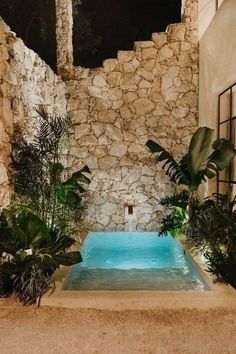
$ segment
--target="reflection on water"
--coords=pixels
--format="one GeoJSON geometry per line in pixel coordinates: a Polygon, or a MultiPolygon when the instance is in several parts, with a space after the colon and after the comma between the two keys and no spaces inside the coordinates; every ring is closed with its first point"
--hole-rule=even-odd
{"type": "Polygon", "coordinates": [[[94,269],[82,268],[73,272],[66,283],[64,289],[67,290],[158,290],[166,291],[195,290],[202,291],[210,289],[203,283],[199,277],[195,277],[189,272],[178,269],[158,269],[154,268],[146,269],[130,269],[126,270],[120,269],[94,269]]]}
{"type": "Polygon", "coordinates": [[[209,290],[207,286],[201,278],[194,266],[190,258],[185,254],[181,244],[170,236],[164,237],[159,237],[158,233],[152,232],[91,232],[87,238],[82,248],[82,252],[83,262],[73,267],[64,287],[67,290],[201,290],[209,290]]]}

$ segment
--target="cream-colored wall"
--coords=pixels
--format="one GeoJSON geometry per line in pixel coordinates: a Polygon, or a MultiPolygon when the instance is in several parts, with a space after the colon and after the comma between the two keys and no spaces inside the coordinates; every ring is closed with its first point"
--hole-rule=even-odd
{"type": "MultiPolygon", "coordinates": [[[[224,1],[209,26],[200,40],[200,77],[199,100],[199,124],[202,126],[207,126],[217,129],[217,120],[218,98],[219,93],[236,81],[236,0],[225,0],[224,1]]],[[[216,190],[214,183],[211,183],[209,193],[216,190]]]]}
{"type": "Polygon", "coordinates": [[[206,31],[200,41],[200,82],[199,105],[200,125],[208,125],[215,129],[217,125],[217,104],[218,94],[223,90],[236,81],[236,0],[225,0],[206,31]]]}
{"type": "MultiPolygon", "coordinates": [[[[201,38],[207,29],[217,12],[217,0],[199,0],[198,10],[199,14],[199,38],[201,38]]],[[[219,10],[221,6],[224,1],[225,0],[218,0],[218,8],[219,10]]]]}

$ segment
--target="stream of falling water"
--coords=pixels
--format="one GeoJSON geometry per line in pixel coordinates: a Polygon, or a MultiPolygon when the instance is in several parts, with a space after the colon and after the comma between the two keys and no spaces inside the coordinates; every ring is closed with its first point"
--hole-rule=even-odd
{"type": "Polygon", "coordinates": [[[128,230],[129,232],[136,231],[136,220],[134,219],[128,219],[128,230]]]}

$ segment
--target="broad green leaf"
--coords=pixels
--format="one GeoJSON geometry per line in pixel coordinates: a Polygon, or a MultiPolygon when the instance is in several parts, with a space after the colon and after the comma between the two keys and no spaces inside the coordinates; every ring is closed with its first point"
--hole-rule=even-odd
{"type": "Polygon", "coordinates": [[[189,150],[185,160],[189,174],[193,177],[200,171],[205,169],[207,165],[208,161],[209,154],[211,153],[212,148],[211,143],[212,145],[212,139],[214,132],[214,130],[206,127],[201,127],[197,129],[192,138],[189,146],[189,150]]]}
{"type": "Polygon", "coordinates": [[[171,229],[170,233],[173,238],[177,237],[181,230],[179,229],[181,228],[176,228],[172,230],[171,229]]]}
{"type": "Polygon", "coordinates": [[[217,173],[217,172],[222,171],[229,166],[230,163],[235,156],[236,155],[236,151],[232,143],[229,141],[225,139],[217,139],[213,144],[214,152],[210,155],[208,163],[204,172],[206,176],[210,179],[214,177],[217,173]]]}
{"type": "Polygon", "coordinates": [[[64,204],[69,204],[67,205],[73,206],[78,205],[81,201],[81,196],[85,191],[83,184],[88,184],[91,182],[89,178],[84,175],[84,173],[90,173],[89,167],[85,166],[82,169],[76,172],[60,186],[56,194],[59,201],[64,204]]]}
{"type": "Polygon", "coordinates": [[[38,247],[42,247],[46,245],[49,241],[50,240],[50,236],[49,231],[45,223],[41,220],[35,215],[29,212],[24,212],[19,215],[18,220],[17,220],[20,227],[24,232],[27,237],[27,248],[30,248],[30,246],[38,247]]]}
{"type": "Polygon", "coordinates": [[[55,261],[59,264],[62,265],[67,266],[71,266],[78,263],[82,262],[82,258],[80,252],[70,252],[64,253],[66,252],[61,252],[61,253],[54,256],[55,261]]]}
{"type": "Polygon", "coordinates": [[[62,236],[58,238],[50,248],[51,252],[55,253],[54,254],[58,252],[65,251],[65,250],[70,248],[76,242],[73,238],[66,236],[62,236]]]}

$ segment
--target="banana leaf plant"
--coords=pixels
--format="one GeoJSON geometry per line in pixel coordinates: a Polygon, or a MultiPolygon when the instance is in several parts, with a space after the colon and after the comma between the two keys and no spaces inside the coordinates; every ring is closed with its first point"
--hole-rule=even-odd
{"type": "Polygon", "coordinates": [[[235,156],[236,152],[234,145],[228,140],[222,138],[217,140],[212,143],[213,140],[214,130],[207,127],[199,127],[191,139],[187,154],[185,154],[179,162],[175,160],[171,153],[166,150],[159,144],[150,139],[146,144],[150,151],[156,155],[156,161],[162,164],[163,169],[169,177],[171,181],[177,184],[186,186],[189,192],[189,217],[191,217],[191,211],[193,206],[197,199],[197,194],[200,184],[205,182],[209,179],[214,178],[218,172],[222,171],[227,168],[235,156]]]}
{"type": "MultiPolygon", "coordinates": [[[[61,234],[55,230],[52,231],[39,217],[26,210],[19,213],[12,209],[3,211],[0,218],[0,294],[4,295],[5,289],[11,289],[22,302],[29,305],[40,301],[41,297],[52,287],[53,281],[53,274],[60,265],[69,266],[73,265],[82,261],[80,252],[75,252],[69,251],[70,247],[76,242],[74,238],[61,234]]],[[[8,290],[6,295],[10,295],[8,290]]]]}

